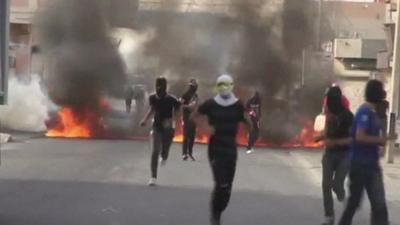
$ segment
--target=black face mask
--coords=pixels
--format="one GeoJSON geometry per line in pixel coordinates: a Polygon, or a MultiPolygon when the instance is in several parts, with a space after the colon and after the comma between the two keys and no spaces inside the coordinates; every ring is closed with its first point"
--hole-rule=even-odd
{"type": "Polygon", "coordinates": [[[328,96],[327,101],[327,107],[329,111],[330,112],[334,114],[339,114],[344,111],[345,108],[344,107],[342,101],[341,96],[328,96]]]}
{"type": "Polygon", "coordinates": [[[156,82],[156,92],[157,96],[161,98],[166,96],[167,92],[167,87],[166,80],[162,79],[158,79],[156,82]]]}
{"type": "Polygon", "coordinates": [[[190,85],[189,88],[190,91],[194,93],[195,92],[197,91],[197,85],[190,85]]]}
{"type": "Polygon", "coordinates": [[[157,87],[156,92],[157,96],[161,98],[166,96],[166,89],[162,87],[157,87]]]}

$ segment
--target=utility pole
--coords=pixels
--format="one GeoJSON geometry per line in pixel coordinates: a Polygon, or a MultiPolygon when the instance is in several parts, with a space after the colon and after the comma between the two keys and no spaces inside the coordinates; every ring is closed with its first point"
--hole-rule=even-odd
{"type": "Polygon", "coordinates": [[[316,50],[319,51],[321,50],[321,38],[322,22],[322,18],[323,4],[323,0],[319,0],[318,3],[318,16],[317,20],[316,37],[316,50]]]}
{"type": "MultiPolygon", "coordinates": [[[[396,119],[398,118],[399,108],[399,103],[400,75],[400,33],[399,35],[400,29],[400,18],[399,14],[400,10],[400,1],[398,1],[396,6],[397,14],[396,19],[394,39],[393,62],[391,85],[391,93],[390,112],[395,114],[396,119]]],[[[387,163],[394,163],[394,159],[395,141],[390,141],[387,146],[387,163]]]]}
{"type": "Polygon", "coordinates": [[[8,81],[8,70],[9,64],[8,60],[9,56],[8,54],[9,42],[9,26],[10,4],[10,0],[0,0],[0,105],[7,103],[8,81]]]}

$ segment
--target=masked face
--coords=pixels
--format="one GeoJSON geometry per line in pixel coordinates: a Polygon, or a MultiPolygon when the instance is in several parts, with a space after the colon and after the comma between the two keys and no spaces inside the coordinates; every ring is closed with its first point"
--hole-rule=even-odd
{"type": "Polygon", "coordinates": [[[197,90],[197,85],[190,85],[189,88],[191,92],[196,92],[197,90]]]}
{"type": "Polygon", "coordinates": [[[233,86],[233,82],[226,82],[222,81],[224,82],[218,82],[217,85],[217,89],[219,94],[223,99],[227,99],[231,97],[232,96],[233,86]]]}
{"type": "Polygon", "coordinates": [[[160,78],[156,80],[156,92],[157,96],[161,98],[166,96],[167,84],[165,79],[161,78],[160,78]]]}
{"type": "Polygon", "coordinates": [[[192,80],[189,84],[189,88],[192,93],[193,91],[193,93],[197,91],[198,85],[197,87],[197,82],[194,80],[192,80]]]}
{"type": "Polygon", "coordinates": [[[327,107],[329,111],[330,112],[334,114],[338,114],[342,112],[344,109],[343,103],[342,100],[342,94],[341,90],[338,86],[334,86],[330,88],[329,88],[326,95],[327,101],[327,107]]]}
{"type": "Polygon", "coordinates": [[[344,109],[341,96],[328,96],[327,99],[327,105],[329,112],[334,113],[332,114],[337,114],[341,113],[344,109]]]}

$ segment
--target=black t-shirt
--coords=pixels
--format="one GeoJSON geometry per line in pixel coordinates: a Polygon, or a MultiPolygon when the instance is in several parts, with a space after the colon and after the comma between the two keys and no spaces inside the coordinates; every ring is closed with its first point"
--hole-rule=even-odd
{"type": "Polygon", "coordinates": [[[232,154],[236,154],[236,150],[237,146],[236,142],[236,138],[239,126],[239,123],[244,121],[244,115],[245,109],[242,103],[238,101],[232,105],[228,106],[222,106],[218,104],[214,99],[209,99],[199,106],[198,111],[200,113],[207,116],[210,124],[215,128],[215,134],[210,137],[209,146],[209,150],[216,152],[232,154]]]}
{"type": "MultiPolygon", "coordinates": [[[[348,110],[346,110],[341,113],[337,115],[331,114],[330,113],[327,117],[326,128],[327,126],[326,134],[327,138],[338,139],[347,138],[351,136],[351,128],[354,115],[348,110]]],[[[336,145],[328,148],[327,149],[327,150],[334,151],[345,151],[349,149],[349,145],[336,145]]]]}
{"type": "MultiPolygon", "coordinates": [[[[198,101],[198,95],[195,93],[186,93],[182,96],[183,104],[187,105],[188,104],[189,104],[194,101],[198,101]]],[[[189,119],[191,112],[192,114],[192,109],[186,108],[184,108],[183,111],[183,116],[185,120],[188,119],[189,119]]]]}
{"type": "Polygon", "coordinates": [[[155,94],[151,94],[153,95],[150,95],[149,100],[150,105],[154,110],[154,118],[153,127],[158,128],[162,128],[163,126],[163,122],[168,119],[172,118],[175,111],[179,110],[180,104],[180,102],[173,96],[168,94],[164,97],[160,98],[155,94]]]}

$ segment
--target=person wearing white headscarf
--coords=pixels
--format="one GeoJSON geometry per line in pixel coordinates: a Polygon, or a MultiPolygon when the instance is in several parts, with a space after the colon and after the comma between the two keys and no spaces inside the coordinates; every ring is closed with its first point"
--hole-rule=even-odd
{"type": "Polygon", "coordinates": [[[217,95],[213,98],[207,100],[198,107],[197,111],[193,113],[192,117],[200,129],[204,130],[210,134],[208,146],[208,155],[215,184],[211,201],[211,225],[221,225],[221,213],[226,209],[230,198],[234,176],[236,168],[237,154],[237,149],[236,136],[241,122],[245,122],[251,131],[251,123],[243,105],[233,92],[234,82],[230,75],[225,74],[218,77],[216,84],[217,95]]]}

